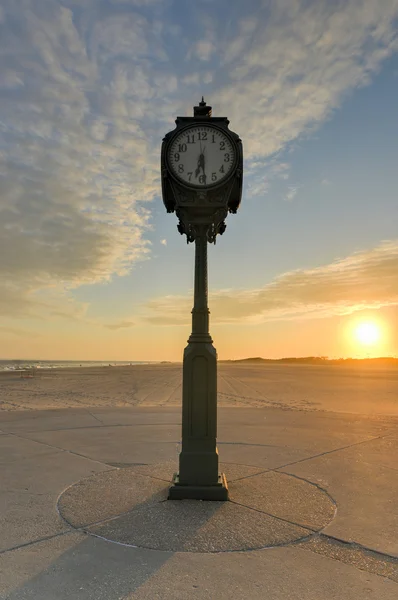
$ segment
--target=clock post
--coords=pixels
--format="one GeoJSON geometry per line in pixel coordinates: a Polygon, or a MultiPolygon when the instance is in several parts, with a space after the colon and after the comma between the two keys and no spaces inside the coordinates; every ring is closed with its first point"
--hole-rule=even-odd
{"type": "Polygon", "coordinates": [[[228,489],[225,475],[219,472],[218,450],[216,445],[217,427],[217,355],[209,331],[208,286],[207,273],[207,243],[215,243],[217,234],[223,234],[226,228],[225,221],[228,212],[236,213],[242,194],[243,162],[242,144],[238,135],[228,129],[228,118],[211,116],[211,109],[203,99],[195,108],[193,117],[176,117],[176,128],[165,136],[162,144],[161,163],[163,200],[168,212],[175,212],[179,220],[177,227],[179,232],[186,235],[188,243],[195,242],[194,304],[192,311],[192,331],[185,349],[183,359],[182,416],[182,447],[179,459],[179,472],[175,474],[169,492],[170,499],[228,500],[228,489]]]}

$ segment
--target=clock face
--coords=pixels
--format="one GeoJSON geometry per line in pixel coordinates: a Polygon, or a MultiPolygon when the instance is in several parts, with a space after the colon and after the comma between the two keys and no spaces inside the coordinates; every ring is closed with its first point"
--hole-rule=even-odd
{"type": "Polygon", "coordinates": [[[198,187],[206,187],[218,185],[230,175],[235,163],[236,156],[234,144],[224,132],[210,125],[204,124],[198,124],[185,129],[174,138],[168,150],[168,162],[175,176],[187,185],[198,187]]]}

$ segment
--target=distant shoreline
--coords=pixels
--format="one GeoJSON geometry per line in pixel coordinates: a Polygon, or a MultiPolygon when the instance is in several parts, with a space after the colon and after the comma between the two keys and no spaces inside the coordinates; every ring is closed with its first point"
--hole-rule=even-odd
{"type": "Polygon", "coordinates": [[[168,361],[93,361],[58,361],[40,360],[0,359],[0,373],[32,371],[52,371],[62,369],[72,369],[113,367],[136,366],[140,366],[160,364],[168,364],[168,361]]]}
{"type": "MultiPolygon", "coordinates": [[[[2,359],[0,362],[0,373],[6,373],[30,371],[52,371],[68,369],[106,368],[111,367],[115,368],[126,367],[162,366],[182,364],[182,360],[178,361],[119,361],[115,362],[99,361],[24,361],[16,359],[6,360],[2,359]]],[[[253,365],[288,365],[292,366],[296,365],[317,366],[339,366],[398,367],[398,357],[352,358],[346,358],[330,359],[326,357],[310,357],[286,357],[275,359],[256,357],[251,357],[239,359],[219,359],[218,364],[235,365],[244,364],[253,365]]]]}
{"type": "Polygon", "coordinates": [[[348,358],[330,359],[323,357],[289,357],[277,359],[268,359],[260,357],[249,357],[249,358],[230,360],[219,360],[218,363],[230,363],[237,364],[241,363],[250,364],[264,364],[315,365],[332,365],[330,366],[337,365],[359,365],[394,366],[398,366],[398,358],[392,357],[360,358],[348,358]]]}

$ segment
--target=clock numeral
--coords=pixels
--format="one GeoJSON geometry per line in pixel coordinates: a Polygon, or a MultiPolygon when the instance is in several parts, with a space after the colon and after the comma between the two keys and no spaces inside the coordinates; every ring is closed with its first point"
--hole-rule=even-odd
{"type": "Polygon", "coordinates": [[[224,170],[224,166],[223,164],[219,170],[220,173],[224,173],[225,171],[224,170]]]}
{"type": "Polygon", "coordinates": [[[187,135],[187,144],[195,143],[195,134],[191,134],[193,135],[187,135]]]}
{"type": "Polygon", "coordinates": [[[221,141],[220,144],[220,150],[225,150],[225,141],[221,141]]]}
{"type": "Polygon", "coordinates": [[[230,155],[229,153],[225,153],[224,156],[224,162],[230,162],[230,155]]]}
{"type": "Polygon", "coordinates": [[[180,154],[176,152],[174,155],[174,159],[177,163],[180,159],[180,154]]]}
{"type": "Polygon", "coordinates": [[[217,180],[217,176],[216,172],[212,172],[211,178],[213,182],[217,180]]]}
{"type": "Polygon", "coordinates": [[[183,143],[181,144],[179,144],[179,150],[178,150],[180,153],[188,151],[187,150],[187,144],[183,143]]]}
{"type": "Polygon", "coordinates": [[[205,174],[201,174],[199,177],[199,183],[204,184],[206,183],[206,176],[205,174]]]}
{"type": "Polygon", "coordinates": [[[212,143],[215,143],[215,134],[212,134],[212,143]]]}
{"type": "Polygon", "coordinates": [[[188,176],[190,182],[193,174],[193,172],[188,172],[187,174],[188,176]]]}
{"type": "Polygon", "coordinates": [[[183,164],[179,164],[178,167],[178,173],[183,173],[184,171],[184,166],[183,164]]]}
{"type": "Polygon", "coordinates": [[[206,131],[204,132],[198,132],[198,140],[201,141],[207,141],[207,133],[206,131]]]}

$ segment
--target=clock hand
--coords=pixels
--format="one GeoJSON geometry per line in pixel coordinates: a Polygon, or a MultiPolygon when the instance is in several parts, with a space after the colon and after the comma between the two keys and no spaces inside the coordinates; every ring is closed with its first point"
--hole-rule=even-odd
{"type": "Polygon", "coordinates": [[[204,156],[203,153],[201,153],[198,158],[198,162],[197,167],[195,171],[195,177],[197,178],[200,172],[201,167],[203,169],[204,160],[204,156]]]}
{"type": "Polygon", "coordinates": [[[198,159],[198,163],[197,167],[195,171],[195,178],[197,178],[200,172],[200,159],[198,159]]]}
{"type": "Polygon", "coordinates": [[[202,145],[200,140],[200,153],[198,157],[197,169],[196,169],[195,173],[195,177],[197,178],[199,174],[201,166],[201,161],[203,154],[202,145]]]}
{"type": "Polygon", "coordinates": [[[205,156],[203,152],[201,156],[202,158],[201,164],[203,171],[204,183],[206,183],[206,179],[205,166],[205,156]]]}

